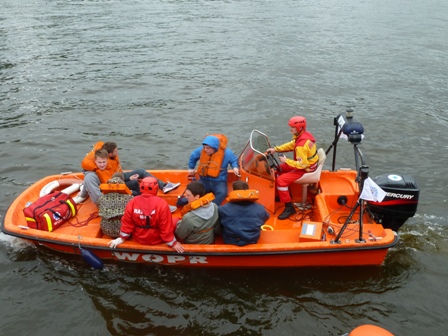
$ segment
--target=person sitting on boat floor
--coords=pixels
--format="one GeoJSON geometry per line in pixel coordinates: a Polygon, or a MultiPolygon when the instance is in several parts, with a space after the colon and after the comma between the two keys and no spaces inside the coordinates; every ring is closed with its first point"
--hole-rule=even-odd
{"type": "Polygon", "coordinates": [[[189,179],[193,180],[195,176],[195,166],[199,160],[197,172],[199,176],[199,180],[205,187],[206,193],[212,192],[215,197],[214,203],[220,205],[225,199],[228,192],[227,188],[228,170],[228,166],[231,166],[235,175],[239,176],[239,172],[238,159],[231,149],[227,148],[227,139],[225,135],[221,134],[216,134],[212,135],[207,135],[202,142],[202,145],[193,150],[190,156],[188,164],[188,169],[189,179]]]}
{"type": "Polygon", "coordinates": [[[110,179],[114,172],[113,172],[110,164],[108,161],[108,152],[104,149],[99,149],[94,152],[94,168],[91,170],[87,170],[83,171],[84,175],[84,180],[81,192],[80,192],[79,196],[83,198],[87,197],[89,195],[93,203],[97,204],[101,196],[103,195],[100,189],[100,184],[105,183],[110,179]]]}
{"type": "Polygon", "coordinates": [[[134,171],[124,172],[122,170],[118,153],[118,145],[114,142],[105,142],[102,147],[107,150],[109,156],[109,160],[117,162],[117,171],[123,172],[125,180],[127,186],[132,190],[136,190],[137,194],[139,194],[139,185],[138,180],[151,176],[156,178],[160,188],[165,194],[179,187],[180,183],[172,183],[168,181],[164,182],[159,179],[146,171],[146,170],[141,168],[133,170],[134,171]],[[135,178],[137,174],[139,177],[135,178]]]}
{"type": "MultiPolygon", "coordinates": [[[[101,218],[100,226],[104,234],[115,239],[120,236],[121,219],[127,204],[133,197],[126,186],[127,192],[122,193],[120,192],[111,192],[105,193],[99,198],[98,205],[98,214],[101,218]]],[[[114,173],[111,179],[107,181],[106,185],[115,184],[125,185],[123,173],[114,173]]]]}
{"type": "Polygon", "coordinates": [[[256,244],[260,237],[260,228],[271,217],[264,207],[255,201],[259,198],[258,190],[249,190],[249,186],[245,181],[237,180],[232,183],[233,191],[229,193],[228,202],[218,207],[221,232],[222,237],[225,244],[234,244],[240,246],[244,246],[250,244],[256,244]]]}
{"type": "MultiPolygon", "coordinates": [[[[128,172],[123,172],[118,155],[118,151],[116,143],[110,142],[97,142],[94,147],[94,150],[88,153],[82,161],[81,165],[84,175],[84,186],[80,196],[85,197],[89,195],[94,203],[97,203],[99,198],[102,194],[99,188],[99,184],[107,182],[115,172],[122,172],[124,176],[124,180],[127,186],[131,189],[134,196],[139,194],[140,192],[138,180],[152,175],[143,169],[139,169],[128,172]],[[107,162],[100,167],[97,162],[98,158],[97,153],[99,150],[103,150],[107,152],[106,160],[107,162]]],[[[181,184],[179,183],[164,182],[158,179],[159,187],[166,193],[177,188],[181,184]]],[[[104,153],[102,159],[104,162],[104,153]]]]}
{"type": "Polygon", "coordinates": [[[286,152],[293,151],[293,159],[290,159],[283,155],[279,157],[281,172],[277,171],[276,186],[280,202],[285,203],[285,209],[277,218],[283,221],[296,212],[290,195],[289,186],[298,179],[302,177],[305,173],[315,171],[318,165],[318,157],[315,137],[310,132],[306,131],[306,119],[302,116],[295,116],[290,119],[288,123],[292,136],[292,140],[279,146],[267,149],[267,153],[272,154],[276,152],[286,152]]]}
{"type": "Polygon", "coordinates": [[[218,206],[212,202],[214,198],[213,194],[211,193],[206,194],[204,185],[197,181],[195,181],[188,184],[185,191],[185,196],[189,203],[182,208],[183,218],[177,222],[175,232],[176,236],[185,243],[190,244],[212,244],[214,241],[215,233],[219,228],[218,206]]]}
{"type": "Polygon", "coordinates": [[[167,201],[157,195],[158,189],[159,188],[157,179],[153,177],[145,177],[140,184],[141,195],[136,196],[128,202],[121,220],[120,237],[110,241],[108,244],[111,248],[115,248],[131,237],[138,243],[146,245],[152,245],[165,243],[179,253],[184,253],[184,248],[181,243],[177,241],[174,234],[175,224],[173,221],[170,208],[167,201]]]}

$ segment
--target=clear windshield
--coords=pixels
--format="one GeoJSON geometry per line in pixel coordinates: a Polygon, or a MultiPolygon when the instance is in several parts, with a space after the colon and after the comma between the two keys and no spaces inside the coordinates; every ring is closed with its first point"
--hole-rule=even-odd
{"type": "Polygon", "coordinates": [[[256,151],[261,154],[265,153],[267,149],[271,147],[267,135],[257,130],[253,130],[251,134],[251,136],[250,140],[252,148],[256,151]]]}
{"type": "Polygon", "coordinates": [[[256,175],[267,179],[272,180],[272,177],[270,169],[267,158],[265,154],[266,150],[271,147],[267,135],[257,130],[253,130],[251,134],[250,138],[240,157],[240,164],[242,169],[248,173],[256,175]]]}

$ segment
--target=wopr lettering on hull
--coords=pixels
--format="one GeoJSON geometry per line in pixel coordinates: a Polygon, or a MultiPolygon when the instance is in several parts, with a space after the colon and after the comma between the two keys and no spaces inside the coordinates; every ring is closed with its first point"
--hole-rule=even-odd
{"type": "Polygon", "coordinates": [[[207,257],[203,256],[194,256],[172,255],[161,255],[138,253],[118,252],[114,252],[113,255],[116,259],[121,261],[140,262],[156,263],[165,264],[180,264],[184,263],[195,264],[207,264],[207,257]]]}

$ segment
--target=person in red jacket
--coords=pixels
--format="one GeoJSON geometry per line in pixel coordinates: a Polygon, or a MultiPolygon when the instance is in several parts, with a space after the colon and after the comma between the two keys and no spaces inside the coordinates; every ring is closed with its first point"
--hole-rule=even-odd
{"type": "Polygon", "coordinates": [[[119,237],[107,244],[112,248],[116,247],[132,236],[136,242],[147,245],[152,245],[164,243],[175,250],[180,253],[184,252],[184,248],[176,239],[174,235],[175,225],[173,222],[171,212],[168,203],[163,199],[157,196],[158,188],[158,182],[156,178],[152,177],[147,177],[142,180],[140,187],[141,195],[134,197],[127,205],[122,219],[119,237]]]}
{"type": "Polygon", "coordinates": [[[285,203],[285,209],[277,218],[283,221],[296,212],[291,200],[291,196],[289,191],[289,187],[293,182],[302,177],[305,173],[313,171],[317,169],[318,161],[316,142],[315,138],[310,132],[306,131],[306,119],[302,116],[295,116],[290,119],[288,123],[292,136],[292,140],[282,145],[267,149],[268,153],[280,152],[278,153],[293,151],[293,159],[290,159],[283,155],[279,155],[281,172],[276,173],[280,175],[276,179],[276,185],[278,194],[280,201],[285,203]]]}

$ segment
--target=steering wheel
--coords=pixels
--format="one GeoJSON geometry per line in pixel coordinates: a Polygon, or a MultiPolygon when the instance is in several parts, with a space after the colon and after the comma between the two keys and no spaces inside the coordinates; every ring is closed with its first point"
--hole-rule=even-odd
{"type": "Polygon", "coordinates": [[[265,156],[261,154],[257,154],[255,158],[255,167],[258,172],[260,172],[264,169],[266,173],[266,174],[270,175],[270,169],[269,164],[265,156]]]}
{"type": "Polygon", "coordinates": [[[267,157],[270,168],[273,168],[280,172],[282,171],[282,170],[279,163],[275,157],[274,156],[274,155],[268,152],[266,156],[267,157]]]}

